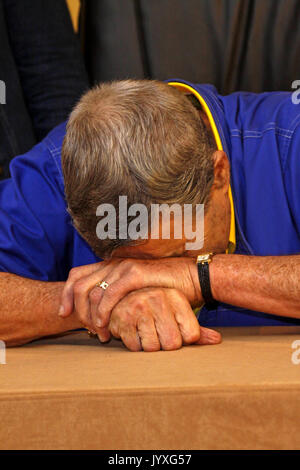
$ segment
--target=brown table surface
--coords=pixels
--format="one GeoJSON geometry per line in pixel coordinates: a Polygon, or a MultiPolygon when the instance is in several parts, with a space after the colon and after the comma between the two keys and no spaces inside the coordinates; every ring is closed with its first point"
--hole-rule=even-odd
{"type": "Polygon", "coordinates": [[[82,331],[60,337],[43,339],[24,346],[7,350],[7,363],[0,366],[0,449],[235,449],[300,449],[300,366],[292,363],[292,343],[300,338],[300,327],[270,327],[266,328],[222,328],[223,343],[217,346],[189,346],[178,351],[149,353],[129,353],[119,340],[103,345],[82,331]]]}

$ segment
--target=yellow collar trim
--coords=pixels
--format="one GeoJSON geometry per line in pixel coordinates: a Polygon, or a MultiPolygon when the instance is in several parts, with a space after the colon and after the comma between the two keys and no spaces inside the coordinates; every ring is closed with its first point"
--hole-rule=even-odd
{"type": "MultiPolygon", "coordinates": [[[[177,88],[181,90],[187,91],[191,93],[198,99],[204,110],[209,120],[210,125],[215,139],[218,150],[223,150],[223,148],[220,136],[218,130],[211,112],[207,104],[204,99],[195,89],[188,85],[183,83],[177,82],[169,82],[168,84],[177,88]]],[[[230,229],[229,242],[228,246],[227,253],[231,253],[235,252],[236,242],[235,217],[234,206],[231,187],[230,185],[228,193],[230,202],[231,210],[231,218],[230,229]]]]}
{"type": "Polygon", "coordinates": [[[229,186],[229,191],[228,191],[231,209],[231,218],[230,227],[229,242],[227,252],[229,254],[235,253],[234,252],[236,248],[236,236],[235,219],[235,215],[233,199],[232,193],[231,186],[229,186]]]}

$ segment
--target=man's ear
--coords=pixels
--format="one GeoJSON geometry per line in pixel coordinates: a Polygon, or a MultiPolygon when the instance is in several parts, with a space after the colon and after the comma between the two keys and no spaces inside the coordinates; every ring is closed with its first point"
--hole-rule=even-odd
{"type": "Polygon", "coordinates": [[[218,150],[213,154],[214,168],[214,179],[213,188],[215,189],[224,191],[224,193],[228,192],[230,181],[230,165],[229,160],[225,152],[218,150]]]}

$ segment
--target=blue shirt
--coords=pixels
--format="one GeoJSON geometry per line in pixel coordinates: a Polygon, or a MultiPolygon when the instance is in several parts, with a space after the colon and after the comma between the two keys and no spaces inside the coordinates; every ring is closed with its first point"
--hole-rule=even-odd
{"type": "MultiPolygon", "coordinates": [[[[219,131],[223,147],[231,162],[231,184],[235,208],[237,238],[236,253],[251,255],[288,255],[300,253],[300,148],[300,107],[292,103],[291,93],[266,93],[262,94],[238,93],[223,97],[211,85],[195,85],[182,81],[193,87],[202,95],[209,107],[219,131]]],[[[26,154],[13,159],[10,166],[11,178],[0,182],[0,270],[26,277],[46,281],[65,281],[72,267],[100,261],[75,229],[67,212],[61,166],[61,147],[65,132],[65,123],[57,127],[39,144],[26,154]]],[[[287,319],[221,304],[213,311],[201,310],[199,321],[202,325],[213,326],[300,324],[299,320],[287,319]]]]}
{"type": "Polygon", "coordinates": [[[66,208],[66,203],[64,193],[64,185],[61,166],[61,149],[65,131],[65,123],[57,127],[40,143],[27,153],[12,160],[10,166],[11,178],[0,182],[0,270],[33,279],[48,281],[63,281],[67,279],[69,270],[73,267],[98,262],[99,258],[95,256],[90,248],[74,228],[66,208]]]}

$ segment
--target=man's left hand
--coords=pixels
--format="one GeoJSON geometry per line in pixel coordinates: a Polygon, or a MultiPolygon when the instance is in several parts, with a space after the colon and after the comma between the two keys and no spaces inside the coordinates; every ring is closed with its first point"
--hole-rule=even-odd
{"type": "Polygon", "coordinates": [[[85,266],[76,267],[71,270],[63,291],[60,312],[60,316],[65,317],[69,316],[75,308],[81,322],[88,328],[94,330],[101,329],[105,330],[110,320],[111,313],[118,303],[130,292],[150,287],[162,287],[176,289],[183,293],[191,305],[195,306],[200,305],[203,301],[200,288],[195,260],[191,258],[169,258],[154,260],[148,260],[115,258],[111,260],[85,266]],[[95,285],[104,280],[109,286],[105,289],[95,285]]]}

